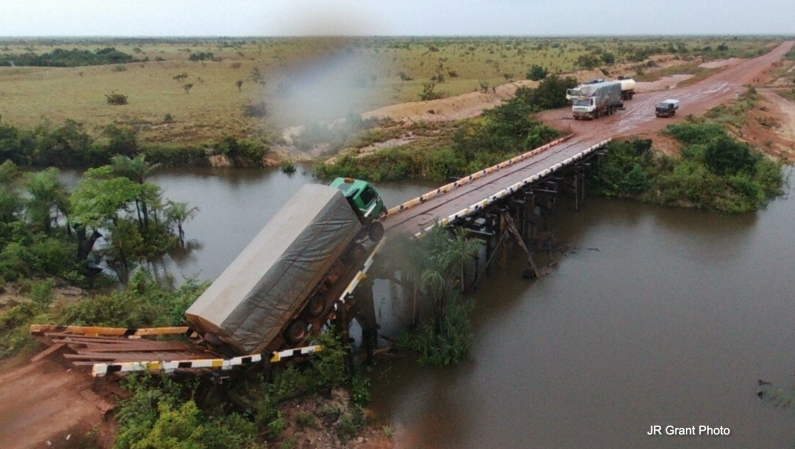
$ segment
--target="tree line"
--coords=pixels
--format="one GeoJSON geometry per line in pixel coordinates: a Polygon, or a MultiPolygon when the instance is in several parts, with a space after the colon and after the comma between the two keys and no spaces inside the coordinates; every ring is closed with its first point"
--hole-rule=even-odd
{"type": "Polygon", "coordinates": [[[0,66],[29,66],[52,67],[72,67],[140,62],[130,55],[117,50],[111,47],[106,47],[95,51],[72,49],[74,50],[54,49],[52,52],[40,54],[29,52],[21,54],[11,54],[7,53],[0,56],[0,66]]]}
{"type": "MultiPolygon", "coordinates": [[[[157,143],[147,143],[141,142],[135,129],[110,124],[103,129],[100,139],[96,139],[86,132],[82,124],[73,120],[66,120],[61,126],[55,126],[48,122],[42,124],[31,129],[21,129],[9,124],[0,124],[0,159],[11,161],[21,167],[71,167],[76,168],[97,167],[109,164],[116,154],[132,158],[144,154],[150,162],[166,165],[181,165],[208,166],[209,162],[205,149],[209,145],[179,146],[157,143]]],[[[226,155],[235,165],[246,166],[261,166],[263,156],[268,152],[268,145],[259,140],[249,139],[239,139],[229,136],[211,145],[221,154],[226,155]]]]}

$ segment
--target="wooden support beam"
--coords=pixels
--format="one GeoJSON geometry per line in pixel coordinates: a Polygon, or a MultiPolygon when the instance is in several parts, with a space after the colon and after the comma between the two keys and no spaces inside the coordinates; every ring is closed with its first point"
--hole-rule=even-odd
{"type": "MultiPolygon", "coordinates": [[[[496,253],[497,252],[489,252],[490,245],[487,244],[487,259],[485,263],[483,272],[478,275],[473,282],[472,289],[474,291],[476,287],[483,275],[487,274],[488,269],[496,253]]],[[[497,242],[497,246],[501,245],[503,241],[507,238],[507,232],[503,232],[497,242]]]]}
{"type": "Polygon", "coordinates": [[[508,230],[513,236],[519,246],[523,249],[527,256],[529,264],[534,273],[535,277],[539,277],[540,273],[534,261],[533,261],[531,253],[525,244],[521,236],[509,214],[504,214],[505,220],[507,224],[508,230]]]}
{"type": "Polygon", "coordinates": [[[377,345],[378,334],[377,333],[378,327],[374,303],[373,292],[373,281],[368,279],[361,283],[354,292],[357,301],[360,305],[359,310],[355,317],[362,330],[362,342],[365,348],[367,356],[366,361],[368,365],[372,364],[373,352],[377,345]]]}

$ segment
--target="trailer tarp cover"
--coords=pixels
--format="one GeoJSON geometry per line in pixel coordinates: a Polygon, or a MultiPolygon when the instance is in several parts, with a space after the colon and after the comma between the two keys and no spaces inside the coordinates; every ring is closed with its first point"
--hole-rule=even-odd
{"type": "Polygon", "coordinates": [[[303,186],[186,312],[187,319],[196,331],[215,335],[242,355],[262,352],[300,308],[323,279],[337,259],[341,257],[362,226],[341,191],[327,186],[311,184],[303,186]]]}

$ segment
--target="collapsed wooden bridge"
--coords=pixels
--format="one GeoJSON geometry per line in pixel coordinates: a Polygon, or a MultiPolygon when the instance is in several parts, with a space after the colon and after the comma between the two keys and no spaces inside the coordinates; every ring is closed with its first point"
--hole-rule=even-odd
{"type": "MultiPolygon", "coordinates": [[[[436,226],[466,228],[470,234],[486,241],[485,262],[481,267],[476,263],[472,286],[476,285],[500,249],[511,239],[526,253],[530,269],[535,277],[541,274],[526,243],[532,238],[540,223],[554,213],[559,195],[567,190],[573,192],[577,209],[583,204],[585,196],[585,176],[592,157],[602,154],[609,140],[594,143],[581,139],[566,137],[443,186],[389,210],[384,220],[385,236],[373,249],[357,274],[340,296],[330,317],[338,329],[347,336],[352,319],[357,319],[362,329],[362,339],[369,358],[377,342],[377,324],[372,291],[373,282],[368,275],[386,241],[402,234],[420,236],[436,226]]],[[[322,350],[321,346],[309,346],[270,353],[228,357],[218,352],[188,327],[133,329],[94,327],[33,325],[30,332],[50,347],[32,359],[36,361],[64,348],[64,357],[76,366],[91,366],[93,376],[140,371],[225,370],[266,361],[273,363],[287,358],[310,354],[322,350]]]]}

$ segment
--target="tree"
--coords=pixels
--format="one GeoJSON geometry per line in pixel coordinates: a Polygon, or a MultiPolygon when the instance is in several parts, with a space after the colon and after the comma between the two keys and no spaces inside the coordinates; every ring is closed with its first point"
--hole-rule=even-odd
{"type": "Polygon", "coordinates": [[[144,154],[140,154],[134,158],[120,154],[115,156],[111,160],[111,166],[114,174],[125,177],[139,184],[144,184],[147,179],[162,166],[158,163],[151,164],[147,162],[144,154]]]}
{"type": "Polygon", "coordinates": [[[463,289],[464,275],[464,268],[480,250],[482,243],[478,240],[468,239],[466,229],[458,228],[452,233],[438,224],[422,238],[421,247],[424,254],[420,268],[419,278],[423,289],[427,290],[435,301],[437,306],[437,320],[443,319],[446,313],[447,299],[457,284],[463,289]]]}
{"type": "Polygon", "coordinates": [[[180,242],[184,244],[184,238],[185,234],[183,228],[183,224],[193,218],[200,210],[196,207],[189,207],[187,202],[176,202],[169,200],[166,203],[165,214],[168,221],[176,225],[180,242]]]}
{"type": "Polygon", "coordinates": [[[548,71],[544,68],[539,65],[534,64],[526,74],[527,79],[534,81],[539,81],[544,79],[548,75],[548,71]]]}
{"type": "Polygon", "coordinates": [[[115,155],[133,156],[139,152],[137,138],[137,131],[131,128],[124,128],[111,124],[104,128],[102,134],[109,139],[108,148],[108,153],[115,155]]]}
{"type": "Polygon", "coordinates": [[[704,161],[708,168],[714,173],[721,175],[733,175],[740,172],[754,173],[757,160],[751,152],[747,144],[736,141],[727,135],[723,135],[713,140],[708,144],[704,154],[704,161]]]}
{"type": "Polygon", "coordinates": [[[18,215],[22,210],[23,206],[23,202],[18,190],[18,182],[21,176],[17,167],[12,161],[6,160],[0,167],[0,221],[6,224],[10,224],[18,219],[18,215]]]}
{"type": "Polygon", "coordinates": [[[615,63],[615,58],[614,54],[609,52],[606,52],[601,55],[601,58],[604,63],[604,64],[611,65],[615,63]]]}
{"type": "Polygon", "coordinates": [[[148,203],[158,198],[152,198],[153,193],[151,188],[144,188],[146,179],[160,168],[160,164],[151,164],[146,161],[145,155],[141,154],[133,158],[122,155],[116,155],[111,160],[111,167],[115,175],[125,177],[142,186],[140,193],[135,202],[140,227],[145,227],[149,225],[148,203]]]}
{"type": "Polygon", "coordinates": [[[189,83],[187,84],[185,84],[182,86],[186,93],[187,94],[189,94],[189,91],[192,89],[193,85],[194,84],[189,83]]]}
{"type": "Polygon", "coordinates": [[[235,83],[235,84],[239,90],[239,92],[243,90],[241,88],[244,82],[243,80],[237,80],[235,83]]]}
{"type": "Polygon", "coordinates": [[[72,194],[69,201],[71,211],[69,222],[76,231],[78,239],[78,259],[86,261],[97,240],[103,236],[100,230],[109,228],[117,223],[121,212],[129,212],[129,205],[137,199],[140,193],[140,186],[126,177],[114,177],[111,166],[104,166],[99,168],[89,169],[72,194]]]}
{"type": "Polygon", "coordinates": [[[49,233],[51,229],[53,221],[57,222],[58,216],[61,215],[67,218],[68,202],[68,194],[65,187],[59,179],[60,171],[56,168],[51,168],[37,173],[29,173],[27,176],[26,188],[31,197],[27,199],[27,213],[32,222],[40,225],[45,232],[49,233]]]}
{"type": "Polygon", "coordinates": [[[589,54],[584,54],[579,56],[575,62],[575,66],[580,67],[587,70],[592,70],[598,66],[600,62],[600,58],[596,56],[589,54]]]}

